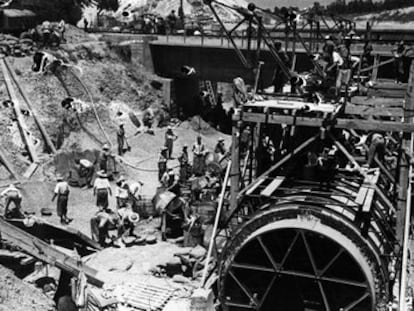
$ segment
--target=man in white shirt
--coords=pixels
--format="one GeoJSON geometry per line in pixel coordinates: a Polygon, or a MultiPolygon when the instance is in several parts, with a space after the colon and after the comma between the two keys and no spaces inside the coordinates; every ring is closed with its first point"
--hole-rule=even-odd
{"type": "Polygon", "coordinates": [[[54,194],[52,198],[52,203],[57,196],[57,214],[60,218],[61,224],[67,224],[69,223],[73,220],[67,217],[67,211],[68,199],[70,191],[68,183],[64,180],[62,175],[58,175],[57,178],[57,183],[55,187],[54,194]]]}
{"type": "Polygon", "coordinates": [[[115,195],[117,203],[117,207],[118,209],[123,207],[128,203],[129,199],[129,193],[130,193],[128,184],[125,182],[125,178],[121,176],[118,180],[116,184],[117,186],[115,190],[115,195]]]}
{"type": "Polygon", "coordinates": [[[205,146],[202,142],[202,138],[199,134],[199,136],[197,136],[197,140],[193,145],[192,149],[193,153],[193,171],[196,176],[201,176],[204,174],[205,166],[205,158],[206,150],[205,146]]]}
{"type": "Polygon", "coordinates": [[[4,197],[6,198],[6,202],[4,214],[5,218],[24,218],[23,214],[21,212],[21,206],[22,196],[20,191],[16,188],[14,184],[10,184],[7,188],[0,193],[0,198],[4,197]],[[15,206],[13,210],[9,211],[9,207],[12,202],[15,206]]]}
{"type": "Polygon", "coordinates": [[[93,191],[95,196],[97,197],[96,205],[100,208],[102,208],[106,209],[109,205],[108,196],[111,195],[112,197],[112,192],[111,187],[106,174],[104,171],[101,171],[97,173],[97,177],[94,183],[93,191]]]}

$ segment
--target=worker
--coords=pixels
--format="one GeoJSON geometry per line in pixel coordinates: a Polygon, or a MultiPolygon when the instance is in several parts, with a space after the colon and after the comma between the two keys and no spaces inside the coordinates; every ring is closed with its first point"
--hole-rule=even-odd
{"type": "Polygon", "coordinates": [[[106,172],[108,171],[108,163],[112,156],[110,152],[110,148],[108,144],[104,144],[102,148],[102,152],[100,153],[98,163],[99,161],[99,170],[106,172]]]}
{"type": "Polygon", "coordinates": [[[90,221],[92,238],[96,241],[103,247],[107,247],[107,240],[109,237],[109,231],[118,227],[119,223],[119,219],[117,215],[110,209],[101,207],[96,214],[92,217],[90,221]]]}
{"type": "Polygon", "coordinates": [[[54,193],[51,201],[53,202],[57,196],[57,214],[60,218],[61,225],[62,224],[69,224],[73,219],[68,218],[67,215],[67,208],[69,195],[70,191],[68,183],[64,180],[63,176],[59,174],[56,179],[57,179],[57,183],[55,187],[54,193]]]}
{"type": "Polygon", "coordinates": [[[154,120],[154,113],[152,109],[153,108],[149,108],[147,109],[146,109],[143,115],[143,123],[146,128],[147,126],[147,128],[146,132],[150,134],[154,134],[154,130],[153,132],[152,127],[154,120]]]}
{"type": "Polygon", "coordinates": [[[51,33],[51,25],[49,21],[44,21],[41,26],[41,30],[43,38],[43,46],[47,46],[49,44],[51,33]]]}
{"type": "Polygon", "coordinates": [[[161,183],[164,188],[167,189],[174,185],[175,180],[175,176],[174,173],[173,168],[168,168],[163,175],[161,179],[161,183]]]}
{"type": "Polygon", "coordinates": [[[139,202],[142,198],[141,194],[144,183],[141,181],[128,180],[127,182],[129,189],[129,198],[132,205],[133,210],[135,210],[138,208],[138,204],[139,202]]]}
{"type": "Polygon", "coordinates": [[[88,32],[88,25],[89,23],[87,19],[85,17],[83,21],[84,25],[84,31],[87,32],[88,32]]]}
{"type": "Polygon", "coordinates": [[[161,182],[163,176],[167,169],[168,153],[168,148],[164,146],[161,150],[159,157],[158,164],[158,180],[161,182]]]}
{"type": "Polygon", "coordinates": [[[173,9],[167,17],[167,20],[170,31],[170,34],[174,34],[176,30],[177,17],[175,13],[175,9],[174,11],[173,9]]]}
{"type": "Polygon", "coordinates": [[[126,182],[124,177],[122,176],[121,176],[116,183],[115,195],[116,199],[117,207],[118,209],[123,207],[126,206],[129,202],[129,186],[126,182]]]}
{"type": "Polygon", "coordinates": [[[65,42],[66,41],[65,34],[66,27],[65,22],[66,21],[62,20],[58,23],[57,24],[56,29],[61,39],[61,42],[65,42]]]}
{"type": "Polygon", "coordinates": [[[110,184],[108,180],[107,175],[104,171],[100,171],[97,173],[97,177],[95,180],[93,190],[94,196],[98,197],[96,203],[97,207],[104,208],[106,209],[109,205],[109,201],[108,200],[109,196],[112,196],[112,192],[110,184]]]}
{"type": "Polygon", "coordinates": [[[9,218],[21,218],[19,219],[25,218],[21,211],[22,194],[21,193],[16,187],[14,184],[10,184],[6,189],[1,192],[0,197],[1,198],[5,197],[6,201],[5,205],[4,216],[6,219],[9,218]],[[14,204],[14,208],[10,211],[8,210],[12,202],[14,204]]]}
{"type": "Polygon", "coordinates": [[[380,161],[384,163],[386,151],[386,140],[383,134],[379,133],[373,133],[369,138],[367,142],[369,146],[368,152],[367,157],[368,155],[368,159],[367,163],[368,167],[373,167],[375,162],[375,156],[377,156],[380,161]]]}
{"type": "Polygon", "coordinates": [[[126,150],[128,150],[128,143],[126,139],[125,131],[124,127],[124,123],[120,123],[119,126],[117,133],[118,152],[118,155],[121,156],[125,153],[126,150]]]}
{"type": "Polygon", "coordinates": [[[275,156],[276,150],[272,141],[269,136],[265,136],[262,140],[260,145],[258,149],[258,153],[257,158],[261,160],[258,163],[258,174],[260,174],[266,171],[271,166],[275,159],[275,156]]]}
{"type": "Polygon", "coordinates": [[[281,60],[282,64],[276,64],[276,67],[274,72],[273,79],[274,93],[280,93],[283,91],[283,87],[287,81],[287,77],[283,70],[281,66],[285,66],[287,68],[291,67],[290,66],[290,61],[289,57],[282,47],[282,42],[278,41],[274,43],[274,50],[275,52],[281,60]]]}
{"type": "Polygon", "coordinates": [[[394,67],[395,83],[402,83],[404,79],[405,74],[405,70],[404,65],[406,54],[406,53],[410,50],[406,48],[405,43],[402,39],[392,50],[394,58],[394,67]]]}
{"type": "Polygon", "coordinates": [[[127,205],[117,210],[117,213],[119,218],[118,231],[118,238],[130,236],[135,236],[134,230],[135,230],[136,225],[139,221],[140,219],[139,214],[135,213],[132,209],[130,205],[127,205]]]}
{"type": "Polygon", "coordinates": [[[214,152],[215,155],[214,156],[216,161],[220,161],[223,157],[227,155],[227,151],[225,146],[224,139],[223,137],[220,137],[215,147],[214,152]]]}
{"type": "Polygon", "coordinates": [[[95,170],[94,164],[90,161],[86,159],[75,159],[75,164],[74,166],[77,172],[79,177],[85,179],[85,183],[80,186],[86,186],[90,189],[93,185],[92,181],[94,176],[95,170]]]}
{"type": "Polygon", "coordinates": [[[167,147],[167,151],[168,159],[172,159],[173,147],[174,141],[177,140],[178,136],[173,133],[171,125],[170,127],[169,125],[165,134],[165,147],[167,147]]]}
{"type": "Polygon", "coordinates": [[[178,160],[180,164],[180,168],[179,181],[182,183],[186,183],[188,179],[189,171],[189,163],[188,146],[189,145],[185,144],[182,149],[182,151],[179,157],[178,156],[178,160]]]}
{"type": "Polygon", "coordinates": [[[196,176],[200,176],[204,175],[205,167],[205,158],[206,150],[205,146],[202,142],[202,138],[199,134],[196,141],[193,145],[192,149],[193,153],[193,172],[196,176]]]}

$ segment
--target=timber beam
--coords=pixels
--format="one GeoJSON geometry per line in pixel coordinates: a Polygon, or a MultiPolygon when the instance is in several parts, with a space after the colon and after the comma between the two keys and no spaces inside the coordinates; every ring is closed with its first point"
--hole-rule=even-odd
{"type": "MultiPolygon", "coordinates": [[[[403,132],[410,133],[414,132],[414,124],[410,123],[404,123],[392,121],[361,120],[341,118],[337,118],[333,124],[328,124],[335,128],[346,129],[364,130],[368,131],[385,132],[403,132]]],[[[243,122],[278,124],[312,127],[321,127],[325,125],[326,121],[325,119],[316,117],[298,117],[283,115],[269,115],[266,119],[266,115],[262,113],[243,112],[242,117],[243,122]]],[[[239,121],[238,119],[234,121],[239,121]]]]}

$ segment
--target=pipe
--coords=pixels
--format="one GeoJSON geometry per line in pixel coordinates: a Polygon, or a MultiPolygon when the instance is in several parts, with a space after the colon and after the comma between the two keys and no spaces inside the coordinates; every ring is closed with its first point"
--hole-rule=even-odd
{"type": "Polygon", "coordinates": [[[204,287],[206,281],[208,270],[210,258],[211,258],[215,239],[217,232],[218,227],[221,213],[223,206],[224,199],[225,193],[227,186],[232,162],[233,161],[229,160],[227,167],[225,176],[221,192],[218,206],[216,214],[215,220],[211,237],[207,254],[205,262],[205,266],[203,272],[201,282],[201,287],[204,287]]]}

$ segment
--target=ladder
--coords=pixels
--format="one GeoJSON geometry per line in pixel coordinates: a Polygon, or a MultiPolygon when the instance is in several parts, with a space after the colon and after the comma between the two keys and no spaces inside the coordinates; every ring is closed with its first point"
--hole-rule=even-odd
{"type": "Polygon", "coordinates": [[[209,95],[210,101],[213,106],[216,106],[217,104],[214,90],[212,84],[213,83],[209,80],[206,80],[204,84],[207,91],[209,95]]]}

